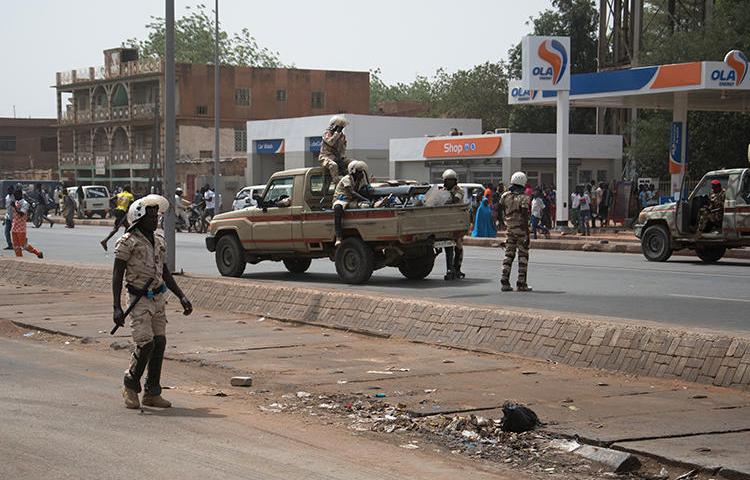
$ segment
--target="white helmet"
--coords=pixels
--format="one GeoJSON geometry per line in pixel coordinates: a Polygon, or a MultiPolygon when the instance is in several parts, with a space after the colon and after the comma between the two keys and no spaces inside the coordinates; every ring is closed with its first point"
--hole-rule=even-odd
{"type": "Polygon", "coordinates": [[[336,115],[330,118],[329,125],[331,127],[341,126],[342,128],[347,126],[348,125],[348,121],[344,116],[340,115],[336,115]]]}
{"type": "Polygon", "coordinates": [[[154,194],[150,194],[133,202],[129,208],[127,218],[128,216],[128,222],[132,225],[138,221],[146,215],[146,207],[157,206],[160,214],[165,213],[169,207],[169,203],[167,199],[160,195],[154,194]]]}
{"type": "Polygon", "coordinates": [[[347,169],[349,174],[353,174],[358,171],[366,173],[368,172],[368,168],[367,164],[363,161],[353,160],[348,164],[347,169]]]}
{"type": "Polygon", "coordinates": [[[514,173],[511,178],[511,184],[516,185],[522,186],[526,186],[528,179],[527,180],[527,175],[523,172],[519,171],[514,173]]]}
{"type": "Polygon", "coordinates": [[[442,175],[442,179],[445,180],[452,179],[456,180],[458,179],[457,174],[454,170],[450,169],[446,169],[443,173],[442,175]]]}

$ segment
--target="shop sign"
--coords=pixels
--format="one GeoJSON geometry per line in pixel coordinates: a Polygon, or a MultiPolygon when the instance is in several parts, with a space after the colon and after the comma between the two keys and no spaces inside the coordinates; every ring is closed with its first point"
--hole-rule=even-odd
{"type": "Polygon", "coordinates": [[[500,148],[502,137],[498,135],[488,135],[481,137],[457,137],[436,139],[428,141],[424,148],[423,155],[426,158],[474,157],[490,157],[500,148]]]}
{"type": "Polygon", "coordinates": [[[563,90],[570,90],[570,37],[534,36],[525,36],[522,43],[522,58],[523,66],[522,79],[525,87],[531,90],[556,91],[563,90]]]}
{"type": "Polygon", "coordinates": [[[321,135],[317,137],[310,137],[309,140],[309,151],[313,153],[319,153],[321,149],[322,139],[321,135]]]}
{"type": "Polygon", "coordinates": [[[259,154],[284,154],[284,139],[272,139],[270,140],[259,140],[255,141],[255,152],[259,154]]]}
{"type": "Polygon", "coordinates": [[[106,157],[104,156],[96,156],[95,159],[95,174],[98,175],[105,175],[106,173],[106,157]]]}

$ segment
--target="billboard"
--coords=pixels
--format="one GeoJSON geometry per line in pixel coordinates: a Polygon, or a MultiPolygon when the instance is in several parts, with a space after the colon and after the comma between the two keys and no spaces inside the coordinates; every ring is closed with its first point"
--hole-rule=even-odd
{"type": "Polygon", "coordinates": [[[498,135],[487,135],[480,137],[455,137],[429,140],[424,147],[423,154],[424,158],[439,158],[472,157],[480,156],[488,157],[494,155],[501,145],[502,137],[498,135]]]}
{"type": "Polygon", "coordinates": [[[522,55],[523,69],[522,78],[523,86],[531,90],[540,90],[551,91],[570,90],[570,37],[536,36],[524,36],[522,43],[522,55]]]}
{"type": "Polygon", "coordinates": [[[259,140],[255,141],[255,152],[258,154],[284,154],[284,139],[272,139],[270,140],[259,140]]]}

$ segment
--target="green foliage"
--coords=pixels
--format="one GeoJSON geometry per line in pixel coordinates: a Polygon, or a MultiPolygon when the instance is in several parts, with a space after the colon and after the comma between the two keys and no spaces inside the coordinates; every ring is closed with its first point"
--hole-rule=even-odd
{"type": "MultiPolygon", "coordinates": [[[[188,13],[175,21],[175,54],[176,62],[187,63],[214,64],[215,28],[213,10],[208,11],[206,5],[200,4],[194,8],[186,7],[188,13]]],[[[271,67],[283,67],[279,54],[259,45],[248,29],[244,28],[241,32],[230,35],[220,28],[219,37],[220,63],[238,66],[271,67]]],[[[165,41],[165,19],[161,17],[151,17],[151,22],[146,25],[149,34],[145,40],[132,38],[125,41],[123,45],[138,48],[140,57],[163,57],[165,41]]]]}

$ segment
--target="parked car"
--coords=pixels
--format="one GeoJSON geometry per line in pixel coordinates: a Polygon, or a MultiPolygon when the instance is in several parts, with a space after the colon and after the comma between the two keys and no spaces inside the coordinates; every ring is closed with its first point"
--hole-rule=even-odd
{"type": "Polygon", "coordinates": [[[84,206],[79,205],[79,199],[77,193],[77,187],[67,187],[67,193],[72,195],[76,203],[76,209],[78,213],[78,218],[90,218],[94,215],[98,215],[102,218],[106,218],[110,208],[110,192],[106,186],[96,185],[83,186],[84,198],[84,206]]]}
{"type": "Polygon", "coordinates": [[[249,207],[257,207],[257,198],[262,195],[266,185],[257,185],[255,186],[249,186],[242,189],[237,193],[233,201],[232,210],[238,210],[249,207]]]}

